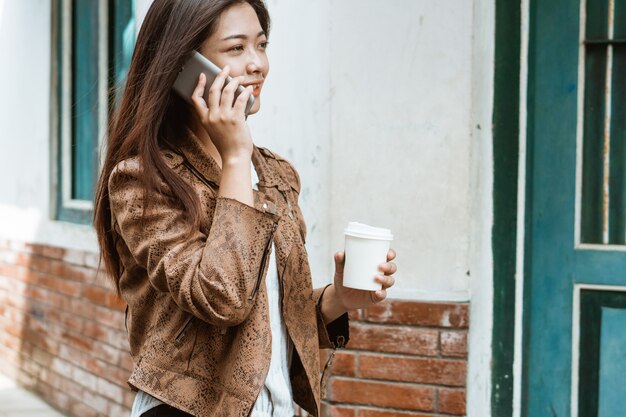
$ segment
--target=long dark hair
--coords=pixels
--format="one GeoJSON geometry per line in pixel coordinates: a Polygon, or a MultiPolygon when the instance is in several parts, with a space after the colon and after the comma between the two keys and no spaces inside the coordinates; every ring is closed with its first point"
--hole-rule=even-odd
{"type": "Polygon", "coordinates": [[[121,272],[120,260],[111,231],[111,217],[108,188],[108,179],[113,169],[121,160],[137,156],[141,161],[144,175],[142,179],[145,192],[155,187],[159,176],[164,180],[184,208],[190,224],[194,227],[198,226],[200,219],[200,209],[198,197],[190,186],[167,166],[160,153],[160,147],[166,139],[181,137],[191,120],[191,109],[171,91],[178,72],[194,50],[198,50],[206,39],[216,30],[221,14],[233,5],[247,3],[255,10],[261,27],[269,37],[269,15],[263,0],[155,0],[149,8],[138,35],[120,105],[110,119],[106,153],[96,190],[94,206],[94,226],[97,233],[103,263],[119,294],[120,290],[119,283],[121,272]]]}

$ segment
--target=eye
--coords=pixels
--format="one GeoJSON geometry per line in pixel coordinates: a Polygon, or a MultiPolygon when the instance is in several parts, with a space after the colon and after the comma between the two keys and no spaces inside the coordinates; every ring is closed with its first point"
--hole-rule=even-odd
{"type": "Polygon", "coordinates": [[[264,41],[259,44],[259,47],[262,49],[266,49],[268,47],[269,43],[269,41],[264,41]]]}
{"type": "Polygon", "coordinates": [[[243,45],[236,45],[228,49],[228,51],[243,51],[243,45]]]}

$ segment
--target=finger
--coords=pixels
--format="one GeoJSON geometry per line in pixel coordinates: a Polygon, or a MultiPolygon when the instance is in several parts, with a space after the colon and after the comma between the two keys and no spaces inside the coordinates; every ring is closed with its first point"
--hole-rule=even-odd
{"type": "Polygon", "coordinates": [[[376,275],[374,280],[382,285],[382,289],[387,289],[391,287],[395,284],[395,278],[392,276],[386,276],[376,275]]]}
{"type": "Polygon", "coordinates": [[[344,267],[345,263],[345,253],[341,251],[340,252],[336,252],[334,256],[335,264],[335,274],[343,276],[344,267]]]}
{"type": "Polygon", "coordinates": [[[252,86],[247,86],[244,90],[237,98],[234,106],[234,110],[236,114],[244,114],[250,95],[252,94],[253,88],[252,86]]]}
{"type": "Polygon", "coordinates": [[[369,294],[371,294],[371,298],[374,303],[378,303],[386,299],[387,294],[386,290],[382,289],[381,290],[373,291],[369,294]]]}
{"type": "Polygon", "coordinates": [[[379,270],[382,272],[386,275],[390,275],[394,274],[397,270],[397,265],[392,262],[389,262],[385,263],[379,264],[379,270]]]}
{"type": "Polygon", "coordinates": [[[230,68],[227,64],[222,70],[216,77],[209,89],[208,98],[208,107],[211,109],[217,109],[220,104],[220,100],[222,93],[222,89],[225,83],[225,81],[230,71],[230,68]]]}
{"type": "Polygon", "coordinates": [[[201,73],[199,77],[198,82],[192,94],[191,99],[194,109],[200,114],[207,109],[207,104],[204,98],[204,94],[206,82],[206,77],[204,73],[201,73]]]}
{"type": "Polygon", "coordinates": [[[387,261],[390,261],[396,258],[396,253],[394,249],[390,249],[387,254],[387,261]]]}
{"type": "Polygon", "coordinates": [[[231,80],[228,83],[224,88],[221,95],[220,104],[224,110],[229,110],[233,108],[234,103],[235,99],[234,98],[235,92],[238,86],[243,82],[244,78],[243,76],[238,76],[240,77],[235,77],[231,80]]]}

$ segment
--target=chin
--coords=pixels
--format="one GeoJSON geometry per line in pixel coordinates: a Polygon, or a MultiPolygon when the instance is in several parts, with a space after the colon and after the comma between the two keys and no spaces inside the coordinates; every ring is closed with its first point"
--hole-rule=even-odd
{"type": "Polygon", "coordinates": [[[252,106],[248,115],[256,114],[260,109],[260,97],[255,97],[255,100],[253,105],[252,106]]]}

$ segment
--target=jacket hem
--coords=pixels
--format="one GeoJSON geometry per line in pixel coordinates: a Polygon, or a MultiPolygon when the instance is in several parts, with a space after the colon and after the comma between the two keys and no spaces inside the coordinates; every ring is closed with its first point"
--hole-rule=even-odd
{"type": "Polygon", "coordinates": [[[195,416],[221,416],[246,417],[254,402],[246,401],[224,387],[199,378],[159,367],[141,360],[129,378],[128,383],[134,390],[141,390],[168,405],[195,416]],[[197,397],[190,397],[190,393],[202,393],[197,397]],[[211,415],[206,415],[206,410],[213,410],[211,415]]]}

